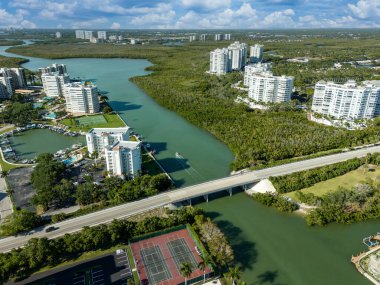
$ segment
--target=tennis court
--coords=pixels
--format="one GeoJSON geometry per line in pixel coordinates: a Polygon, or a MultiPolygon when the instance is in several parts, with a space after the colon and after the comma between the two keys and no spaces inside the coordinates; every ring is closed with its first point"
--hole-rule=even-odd
{"type": "Polygon", "coordinates": [[[75,123],[79,126],[93,125],[102,124],[106,124],[107,122],[103,115],[95,115],[93,116],[84,116],[76,118],[75,119],[75,123]]]}
{"type": "Polygon", "coordinates": [[[151,247],[145,248],[141,250],[141,255],[143,263],[147,271],[148,279],[150,284],[156,284],[163,281],[171,278],[171,275],[159,246],[156,245],[151,247]]]}
{"type": "Polygon", "coordinates": [[[178,271],[180,270],[182,262],[183,263],[187,263],[188,261],[191,265],[192,263],[192,268],[197,268],[198,263],[195,259],[194,254],[190,251],[189,247],[184,238],[179,238],[181,239],[176,239],[168,242],[167,245],[170,252],[173,258],[178,271]]]}
{"type": "MultiPolygon", "coordinates": [[[[192,263],[193,270],[187,284],[191,284],[195,282],[203,280],[203,272],[198,268],[198,264],[202,261],[196,250],[196,245],[188,230],[185,228],[183,229],[175,230],[171,232],[167,232],[160,235],[142,237],[131,242],[130,246],[136,266],[137,271],[141,284],[146,285],[175,285],[184,283],[184,278],[180,272],[181,264],[188,262],[192,263]]],[[[205,275],[212,275],[211,268],[206,268],[205,275]]]]}

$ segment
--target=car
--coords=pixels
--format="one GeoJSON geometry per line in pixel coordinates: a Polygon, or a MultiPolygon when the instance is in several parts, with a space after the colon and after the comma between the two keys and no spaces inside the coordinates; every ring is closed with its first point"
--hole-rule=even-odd
{"type": "Polygon", "coordinates": [[[58,227],[52,226],[47,228],[46,227],[45,232],[50,232],[54,231],[58,229],[58,227]]]}

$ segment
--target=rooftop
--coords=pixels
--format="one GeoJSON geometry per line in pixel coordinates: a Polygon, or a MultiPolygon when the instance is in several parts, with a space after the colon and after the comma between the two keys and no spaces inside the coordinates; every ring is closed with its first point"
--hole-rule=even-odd
{"type": "Polygon", "coordinates": [[[142,142],[126,141],[117,141],[112,147],[111,146],[112,150],[117,150],[122,149],[124,148],[133,150],[134,149],[138,149],[141,143],[142,142]]]}
{"type": "Polygon", "coordinates": [[[106,133],[107,134],[120,134],[128,132],[131,128],[127,126],[126,127],[112,128],[93,128],[88,132],[91,134],[93,134],[102,135],[106,133]]]}

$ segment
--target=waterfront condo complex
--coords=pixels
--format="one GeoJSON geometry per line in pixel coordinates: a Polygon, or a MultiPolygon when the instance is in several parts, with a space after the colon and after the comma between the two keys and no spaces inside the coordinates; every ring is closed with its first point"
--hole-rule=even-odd
{"type": "Polygon", "coordinates": [[[93,128],[86,134],[86,138],[88,150],[90,154],[96,152],[100,155],[104,155],[104,148],[112,145],[116,142],[121,141],[125,141],[129,140],[130,132],[130,127],[123,127],[121,128],[93,128]]]}
{"type": "Polygon", "coordinates": [[[11,98],[13,95],[16,89],[25,87],[26,85],[25,77],[23,68],[0,68],[0,98],[11,98]]]}
{"type": "Polygon", "coordinates": [[[64,97],[66,101],[66,111],[71,113],[75,115],[87,114],[91,114],[98,113],[100,109],[100,106],[98,96],[98,91],[96,86],[89,82],[79,83],[81,82],[71,82],[73,83],[68,83],[63,86],[63,91],[64,97]]]}
{"type": "Polygon", "coordinates": [[[244,84],[245,86],[249,86],[249,83],[250,79],[253,75],[271,71],[271,64],[269,63],[263,63],[259,62],[261,63],[252,64],[245,66],[244,79],[244,84]]]}
{"type": "Polygon", "coordinates": [[[270,72],[264,72],[257,74],[253,74],[250,76],[248,84],[249,88],[248,94],[250,98],[254,100],[259,102],[270,103],[276,103],[285,102],[290,100],[293,88],[293,84],[294,78],[290,76],[275,76],[270,72]]]}
{"type": "Polygon", "coordinates": [[[263,58],[263,54],[264,46],[259,44],[255,44],[255,45],[250,47],[250,62],[252,63],[256,63],[261,62],[263,58]]]}
{"type": "Polygon", "coordinates": [[[341,119],[369,119],[380,115],[380,81],[365,81],[359,85],[354,81],[350,80],[343,84],[338,84],[331,82],[320,81],[316,83],[315,88],[312,106],[312,111],[316,113],[341,119]]]}
{"type": "Polygon", "coordinates": [[[100,156],[106,158],[107,171],[110,176],[116,176],[134,178],[141,172],[141,146],[140,142],[129,141],[131,130],[129,127],[122,127],[120,128],[93,128],[86,135],[87,146],[90,154],[96,153],[100,156]]]}
{"type": "Polygon", "coordinates": [[[51,72],[47,73],[42,73],[41,78],[45,94],[49,97],[62,97],[64,92],[64,85],[70,82],[70,77],[66,74],[60,74],[60,72],[51,72]]]}
{"type": "Polygon", "coordinates": [[[133,178],[139,175],[141,168],[141,142],[127,141],[119,141],[110,146],[106,147],[105,150],[106,162],[108,174],[111,176],[116,176],[133,178]]]}
{"type": "Polygon", "coordinates": [[[247,45],[244,43],[235,42],[226,48],[220,49],[216,49],[210,52],[210,67],[209,72],[217,75],[221,75],[229,72],[234,70],[238,71],[243,69],[246,63],[247,51],[247,45]]]}
{"type": "Polygon", "coordinates": [[[53,73],[58,73],[59,75],[63,75],[67,74],[67,70],[66,65],[62,64],[57,64],[55,63],[50,66],[45,67],[37,69],[42,73],[40,74],[53,73]]]}

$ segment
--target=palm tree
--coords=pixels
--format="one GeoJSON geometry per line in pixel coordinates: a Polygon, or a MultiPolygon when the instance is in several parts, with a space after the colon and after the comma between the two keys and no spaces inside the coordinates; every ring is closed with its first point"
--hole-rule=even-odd
{"type": "Polygon", "coordinates": [[[198,265],[198,267],[202,272],[203,270],[203,283],[205,283],[205,271],[207,267],[212,261],[208,255],[201,255],[200,254],[201,260],[198,265]]]}
{"type": "Polygon", "coordinates": [[[3,178],[7,177],[9,175],[9,171],[5,170],[2,170],[0,173],[0,177],[3,178]]]}
{"type": "Polygon", "coordinates": [[[193,265],[191,263],[187,262],[183,263],[182,262],[180,269],[180,273],[185,279],[185,285],[187,285],[187,280],[191,275],[193,271],[193,265]]]}
{"type": "Polygon", "coordinates": [[[236,280],[240,280],[241,275],[240,268],[237,266],[229,268],[229,270],[226,275],[231,278],[231,284],[234,284],[235,279],[236,280]]]}

